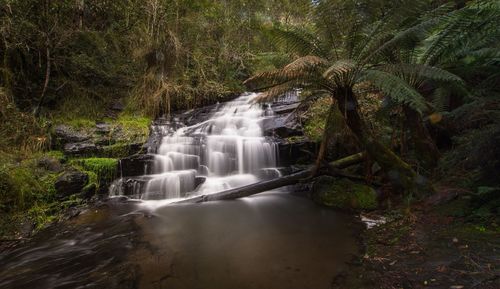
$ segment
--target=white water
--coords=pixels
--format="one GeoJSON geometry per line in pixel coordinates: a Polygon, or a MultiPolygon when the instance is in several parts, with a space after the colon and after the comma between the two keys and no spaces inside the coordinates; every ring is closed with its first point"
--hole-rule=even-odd
{"type": "Polygon", "coordinates": [[[259,181],[261,176],[269,175],[269,172],[280,172],[275,169],[277,162],[277,145],[264,137],[261,124],[262,120],[267,117],[272,117],[273,113],[268,105],[264,110],[262,105],[252,101],[258,94],[245,94],[232,101],[227,103],[216,109],[207,121],[188,127],[184,127],[172,132],[168,126],[161,129],[165,134],[154,158],[153,174],[143,176],[147,181],[140,195],[143,200],[177,199],[195,195],[215,193],[220,191],[242,186],[259,181]],[[197,186],[200,177],[206,179],[203,183],[197,186]]]}

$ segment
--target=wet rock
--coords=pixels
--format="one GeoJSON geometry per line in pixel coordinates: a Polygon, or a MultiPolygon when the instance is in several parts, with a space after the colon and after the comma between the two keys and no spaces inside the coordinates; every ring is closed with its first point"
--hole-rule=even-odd
{"type": "Polygon", "coordinates": [[[134,155],[120,160],[120,172],[119,172],[122,177],[128,177],[141,176],[148,172],[151,169],[154,162],[154,156],[150,155],[144,155],[138,154],[140,155],[134,155]]]}
{"type": "Polygon", "coordinates": [[[297,122],[295,117],[288,115],[283,116],[265,119],[262,124],[263,130],[265,135],[279,137],[283,138],[295,136],[299,136],[303,135],[303,130],[301,125],[297,122]]]}
{"type": "Polygon", "coordinates": [[[54,172],[59,172],[62,170],[62,166],[61,162],[57,159],[52,157],[42,157],[38,162],[38,166],[43,168],[49,171],[54,172]]]}
{"type": "Polygon", "coordinates": [[[119,179],[114,182],[113,183],[110,188],[110,194],[114,195],[129,196],[134,196],[139,197],[141,193],[145,188],[146,182],[144,179],[136,178],[122,178],[124,179],[119,179]]]}
{"type": "Polygon", "coordinates": [[[281,103],[277,103],[272,105],[272,109],[275,114],[282,114],[294,112],[300,105],[300,102],[297,102],[293,103],[284,103],[286,104],[281,103]]]}
{"type": "Polygon", "coordinates": [[[82,189],[81,196],[83,199],[87,199],[87,200],[92,198],[97,192],[97,185],[93,183],[86,186],[82,189]]]}
{"type": "Polygon", "coordinates": [[[60,176],[55,182],[56,196],[59,199],[63,199],[68,197],[72,195],[81,193],[87,184],[89,180],[88,175],[82,172],[78,171],[74,171],[72,172],[67,172],[60,176]]]}
{"type": "Polygon", "coordinates": [[[315,142],[311,141],[305,137],[296,137],[287,139],[279,140],[278,145],[279,157],[278,166],[288,166],[301,163],[308,164],[312,163],[314,160],[318,146],[315,142]]]}
{"type": "Polygon", "coordinates": [[[94,143],[90,142],[81,142],[77,143],[70,143],[65,145],[64,148],[64,154],[72,156],[86,156],[96,154],[99,150],[98,146],[94,143]]]}
{"type": "Polygon", "coordinates": [[[53,135],[55,142],[56,146],[64,146],[65,144],[72,143],[84,142],[90,139],[90,135],[80,131],[77,131],[70,126],[66,125],[59,125],[55,127],[53,135]]]}
{"type": "Polygon", "coordinates": [[[195,176],[195,188],[196,188],[202,184],[206,181],[206,177],[201,176],[197,176],[196,178],[195,176]]]}
{"type": "Polygon", "coordinates": [[[339,179],[327,176],[323,176],[316,179],[313,185],[312,190],[313,199],[318,203],[327,206],[341,209],[360,210],[371,210],[377,208],[377,192],[371,187],[366,185],[355,183],[346,179],[339,179]]]}

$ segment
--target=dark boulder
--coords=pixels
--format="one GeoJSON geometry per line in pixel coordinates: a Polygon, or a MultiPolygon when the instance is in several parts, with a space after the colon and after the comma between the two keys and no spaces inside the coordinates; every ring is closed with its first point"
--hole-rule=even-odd
{"type": "Polygon", "coordinates": [[[151,173],[151,169],[154,163],[154,156],[145,154],[137,154],[139,155],[134,155],[120,160],[120,170],[119,174],[123,177],[128,177],[141,176],[147,173],[151,173]]]}
{"type": "Polygon", "coordinates": [[[96,193],[98,189],[96,184],[93,183],[88,185],[83,188],[81,194],[80,194],[82,198],[87,200],[92,198],[96,193]]]}
{"type": "Polygon", "coordinates": [[[83,190],[88,183],[89,179],[88,174],[78,171],[73,171],[71,172],[67,172],[60,176],[55,182],[56,196],[59,199],[64,199],[72,195],[82,193],[83,190]]]}
{"type": "Polygon", "coordinates": [[[310,164],[314,162],[317,151],[319,148],[318,144],[310,140],[305,137],[294,137],[296,138],[283,139],[278,142],[278,147],[279,157],[278,166],[288,166],[296,164],[310,164]]]}

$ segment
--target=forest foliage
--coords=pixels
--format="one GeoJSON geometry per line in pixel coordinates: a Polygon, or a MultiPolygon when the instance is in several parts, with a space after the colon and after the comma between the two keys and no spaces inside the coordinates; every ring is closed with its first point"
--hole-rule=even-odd
{"type": "MultiPolygon", "coordinates": [[[[371,161],[382,168],[385,178],[410,195],[424,195],[435,191],[434,183],[462,187],[475,192],[479,188],[499,186],[500,158],[500,53],[500,5],[494,0],[459,1],[431,0],[370,1],[310,0],[199,0],[140,0],[118,1],[91,0],[0,0],[0,181],[0,188],[16,189],[5,196],[5,206],[32,207],[47,196],[53,201],[53,192],[47,188],[54,174],[39,175],[33,164],[35,155],[52,148],[50,130],[59,122],[86,124],[109,118],[107,109],[119,102],[127,106],[120,116],[111,116],[120,125],[146,130],[151,119],[178,110],[193,108],[225,100],[247,89],[263,92],[260,99],[266,101],[293,89],[302,89],[301,101],[306,110],[304,125],[306,132],[313,140],[322,142],[317,164],[334,147],[340,151],[342,145],[367,150],[371,161]]],[[[88,159],[78,165],[101,171],[101,160],[88,159]]]]}

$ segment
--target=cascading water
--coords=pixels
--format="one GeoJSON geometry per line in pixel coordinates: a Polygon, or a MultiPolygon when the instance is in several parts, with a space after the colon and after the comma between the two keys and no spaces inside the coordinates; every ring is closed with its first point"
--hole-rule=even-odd
{"type": "MultiPolygon", "coordinates": [[[[210,118],[205,121],[192,126],[183,127],[174,131],[168,125],[159,129],[164,133],[161,144],[154,155],[154,163],[151,174],[142,177],[145,181],[139,194],[141,199],[146,200],[173,199],[186,197],[201,194],[208,194],[253,183],[269,175],[279,175],[279,171],[275,168],[277,163],[277,145],[263,135],[262,122],[265,118],[273,117],[273,113],[269,106],[264,106],[253,101],[258,94],[251,93],[243,95],[215,110],[210,118]]],[[[115,185],[111,189],[111,194],[120,194],[115,185]]]]}

